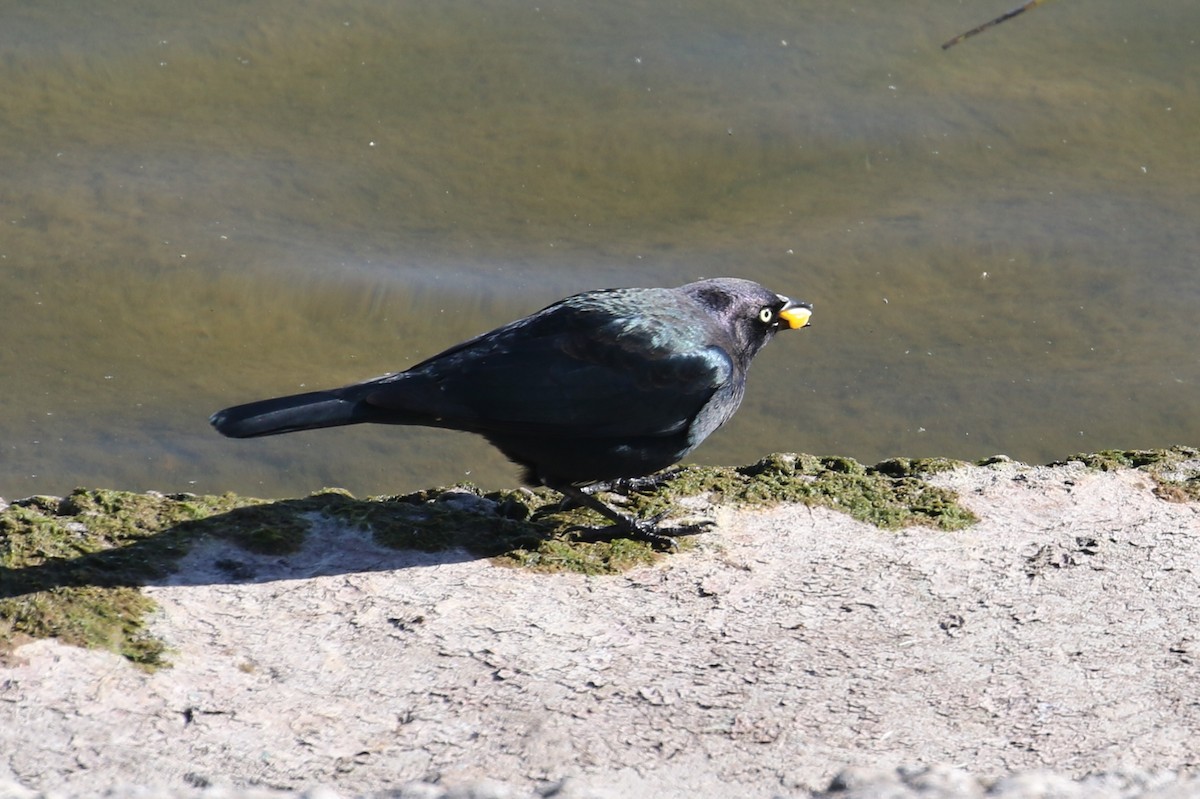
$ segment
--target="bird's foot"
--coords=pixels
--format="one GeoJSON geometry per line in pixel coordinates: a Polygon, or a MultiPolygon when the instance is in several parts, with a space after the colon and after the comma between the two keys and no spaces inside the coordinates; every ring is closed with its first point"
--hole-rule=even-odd
{"type": "Polygon", "coordinates": [[[703,520],[660,529],[659,524],[667,514],[663,513],[647,519],[623,518],[620,522],[601,528],[577,528],[576,540],[587,542],[610,541],[616,538],[625,538],[647,543],[657,551],[678,551],[678,537],[699,534],[712,528],[717,522],[710,520],[703,520]]]}
{"type": "Polygon", "coordinates": [[[612,522],[608,527],[596,529],[577,527],[572,529],[582,532],[575,537],[579,541],[596,541],[627,538],[646,542],[659,551],[674,551],[679,548],[675,536],[696,534],[714,525],[713,521],[704,521],[660,530],[659,524],[669,513],[664,512],[647,519],[638,519],[624,515],[598,498],[577,486],[565,485],[556,487],[568,500],[597,512],[612,522]]]}
{"type": "Polygon", "coordinates": [[[611,492],[626,496],[635,493],[652,491],[661,487],[682,471],[683,467],[676,466],[646,476],[621,478],[604,483],[596,484],[589,488],[589,492],[604,491],[611,492]]]}

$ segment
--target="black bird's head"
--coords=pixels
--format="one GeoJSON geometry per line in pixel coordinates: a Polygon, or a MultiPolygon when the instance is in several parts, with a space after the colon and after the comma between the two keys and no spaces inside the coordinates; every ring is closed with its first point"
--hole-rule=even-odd
{"type": "Polygon", "coordinates": [[[779,330],[798,329],[808,326],[812,311],[812,304],[792,300],[785,296],[772,292],[756,282],[734,278],[715,278],[682,286],[680,290],[694,299],[712,318],[719,328],[730,335],[732,352],[744,369],[754,356],[779,330]]]}

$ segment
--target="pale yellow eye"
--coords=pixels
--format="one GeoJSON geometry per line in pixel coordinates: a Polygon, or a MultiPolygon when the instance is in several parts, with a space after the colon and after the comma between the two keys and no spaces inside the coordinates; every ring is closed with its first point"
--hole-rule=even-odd
{"type": "Polygon", "coordinates": [[[759,318],[762,323],[767,324],[771,323],[774,318],[774,313],[772,309],[768,307],[761,310],[759,314],[759,318]]]}

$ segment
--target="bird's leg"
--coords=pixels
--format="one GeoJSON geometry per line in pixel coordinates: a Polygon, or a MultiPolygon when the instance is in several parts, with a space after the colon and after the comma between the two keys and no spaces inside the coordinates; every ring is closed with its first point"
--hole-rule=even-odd
{"type": "MultiPolygon", "coordinates": [[[[567,484],[550,486],[579,505],[590,508],[614,523],[609,527],[593,531],[579,536],[584,540],[600,540],[617,536],[622,536],[650,543],[654,548],[662,550],[674,550],[679,547],[675,538],[659,531],[656,526],[666,516],[666,512],[646,520],[640,520],[622,514],[593,495],[574,485],[567,484]]],[[[712,521],[673,528],[682,534],[693,534],[699,532],[712,525],[712,521]]]]}

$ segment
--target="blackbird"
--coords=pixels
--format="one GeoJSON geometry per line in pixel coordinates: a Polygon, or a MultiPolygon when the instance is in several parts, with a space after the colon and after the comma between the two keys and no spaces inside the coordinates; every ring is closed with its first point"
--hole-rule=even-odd
{"type": "Polygon", "coordinates": [[[481,435],[521,468],[527,483],[545,485],[598,512],[614,523],[603,532],[664,544],[672,540],[656,527],[661,518],[638,520],[627,517],[582,489],[589,484],[650,475],[678,462],[732,416],[743,399],[747,370],[755,354],[780,330],[807,327],[813,306],[773,293],[754,281],[719,277],[674,288],[622,288],[590,291],[565,298],[536,313],[459,344],[408,369],[348,386],[258,401],[221,410],[209,419],[224,436],[243,438],[359,423],[418,425],[467,431],[481,435]]]}

